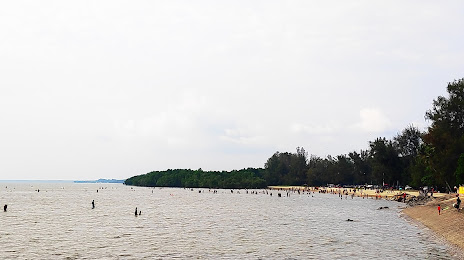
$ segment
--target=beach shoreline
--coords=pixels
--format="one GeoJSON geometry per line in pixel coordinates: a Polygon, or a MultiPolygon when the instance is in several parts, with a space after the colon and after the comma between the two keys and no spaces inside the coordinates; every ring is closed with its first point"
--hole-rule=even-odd
{"type": "MultiPolygon", "coordinates": [[[[419,196],[419,191],[415,190],[408,190],[370,189],[341,188],[335,187],[320,187],[288,186],[268,186],[268,188],[273,190],[292,191],[304,191],[319,192],[335,194],[342,194],[348,196],[352,196],[369,198],[378,199],[397,200],[404,195],[407,201],[411,198],[419,196]]],[[[448,195],[444,193],[435,193],[432,195],[436,198],[438,198],[448,195]]]]}
{"type": "Polygon", "coordinates": [[[464,210],[458,211],[452,206],[456,201],[456,194],[449,194],[440,198],[436,198],[424,205],[420,205],[406,208],[401,212],[416,222],[424,226],[453,245],[461,250],[461,253],[464,253],[464,210]],[[438,204],[441,208],[441,215],[438,214],[438,204]]]}
{"type": "Polygon", "coordinates": [[[464,259],[464,249],[455,244],[448,240],[442,235],[438,232],[434,230],[433,230],[426,226],[420,221],[415,218],[414,218],[407,214],[402,210],[401,213],[401,217],[411,224],[423,230],[430,236],[430,240],[436,241],[440,241],[441,243],[446,244],[449,248],[449,253],[453,255],[455,258],[460,259],[464,259]]]}
{"type": "MultiPolygon", "coordinates": [[[[423,205],[409,205],[405,202],[405,208],[401,210],[402,215],[407,220],[426,228],[430,231],[438,238],[449,244],[454,255],[464,258],[464,208],[459,212],[452,206],[456,201],[456,193],[446,194],[448,193],[434,193],[432,198],[423,205]],[[440,203],[441,213],[439,216],[437,207],[440,203]]],[[[285,190],[290,191],[294,190],[329,193],[336,194],[342,193],[345,196],[354,196],[375,199],[397,200],[406,193],[406,200],[419,196],[419,192],[414,190],[389,190],[361,189],[355,190],[352,188],[335,188],[324,187],[320,188],[296,186],[270,186],[269,188],[275,190],[285,190]]],[[[461,200],[464,199],[461,194],[461,200]]]]}

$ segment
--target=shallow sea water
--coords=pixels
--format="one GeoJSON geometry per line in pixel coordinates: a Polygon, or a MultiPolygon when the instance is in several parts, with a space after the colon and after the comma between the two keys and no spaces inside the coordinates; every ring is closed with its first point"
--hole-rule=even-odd
{"type": "Polygon", "coordinates": [[[404,204],[389,201],[357,198],[340,199],[337,195],[323,194],[302,194],[292,193],[287,197],[285,191],[280,198],[275,190],[272,197],[261,190],[238,191],[220,190],[216,193],[205,189],[159,188],[132,187],[119,184],[26,183],[25,183],[0,183],[0,205],[8,204],[8,212],[0,212],[0,259],[310,259],[459,259],[446,244],[434,238],[431,232],[410,222],[401,216],[400,209],[404,204]],[[143,213],[136,217],[134,213],[136,207],[143,213]],[[91,200],[95,200],[95,209],[91,208],[91,200]],[[390,208],[382,210],[376,209],[386,206],[390,208]]]}

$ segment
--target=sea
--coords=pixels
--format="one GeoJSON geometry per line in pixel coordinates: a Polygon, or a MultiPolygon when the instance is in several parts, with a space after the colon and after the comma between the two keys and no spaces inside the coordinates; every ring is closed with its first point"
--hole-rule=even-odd
{"type": "Polygon", "coordinates": [[[6,211],[0,211],[0,259],[460,259],[455,250],[428,230],[402,215],[401,210],[405,205],[401,203],[383,200],[343,197],[330,194],[268,190],[244,190],[164,188],[137,187],[120,184],[74,183],[0,182],[0,206],[7,205],[6,211]]]}

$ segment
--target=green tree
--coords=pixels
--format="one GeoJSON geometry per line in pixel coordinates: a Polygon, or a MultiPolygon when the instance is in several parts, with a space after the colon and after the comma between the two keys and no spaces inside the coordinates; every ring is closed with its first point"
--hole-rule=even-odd
{"type": "Polygon", "coordinates": [[[455,173],[456,177],[456,183],[459,185],[464,185],[464,153],[462,153],[459,158],[458,161],[458,165],[455,173]]]}
{"type": "Polygon", "coordinates": [[[324,164],[324,160],[320,157],[313,155],[311,155],[309,161],[309,167],[307,171],[306,178],[306,183],[311,186],[320,186],[324,184],[322,179],[327,169],[326,165],[324,164]]]}
{"type": "Polygon", "coordinates": [[[369,151],[365,150],[365,151],[361,150],[360,153],[354,152],[349,153],[349,157],[353,164],[353,184],[364,184],[368,183],[369,178],[371,175],[371,168],[368,160],[369,158],[369,151]]]}
{"type": "Polygon", "coordinates": [[[399,134],[393,138],[394,143],[393,143],[395,147],[398,152],[400,157],[406,158],[408,157],[413,158],[418,155],[422,142],[423,144],[422,137],[423,133],[416,127],[411,125],[406,128],[399,134]]]}
{"type": "Polygon", "coordinates": [[[393,138],[393,144],[397,152],[401,162],[402,170],[400,179],[401,179],[403,184],[407,184],[412,182],[412,175],[413,167],[416,161],[416,158],[419,154],[421,147],[423,144],[422,138],[423,134],[417,127],[411,125],[406,128],[400,133],[393,138]]]}
{"type": "Polygon", "coordinates": [[[374,142],[370,142],[370,152],[372,163],[372,178],[375,184],[380,184],[384,183],[392,185],[396,185],[397,182],[402,182],[401,178],[401,174],[402,170],[400,159],[392,141],[387,140],[384,138],[377,138],[374,142]]]}
{"type": "Polygon", "coordinates": [[[433,107],[426,112],[426,119],[431,121],[431,125],[428,129],[428,133],[424,137],[424,141],[433,148],[429,155],[427,162],[428,166],[431,170],[436,172],[437,178],[437,184],[442,187],[448,187],[456,184],[456,178],[455,174],[458,164],[458,160],[461,154],[464,153],[464,78],[448,84],[447,89],[448,97],[439,96],[433,103],[433,107]]]}
{"type": "Polygon", "coordinates": [[[268,185],[302,185],[306,183],[306,176],[308,165],[307,153],[303,148],[297,147],[297,151],[295,154],[286,152],[282,153],[278,152],[274,153],[274,155],[269,158],[265,164],[265,179],[268,185]]]}

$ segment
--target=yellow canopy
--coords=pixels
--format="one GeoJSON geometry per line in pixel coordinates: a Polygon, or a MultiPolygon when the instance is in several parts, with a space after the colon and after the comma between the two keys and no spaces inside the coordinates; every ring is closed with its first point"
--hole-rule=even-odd
{"type": "Polygon", "coordinates": [[[459,189],[459,194],[464,194],[464,186],[460,186],[459,189]]]}

